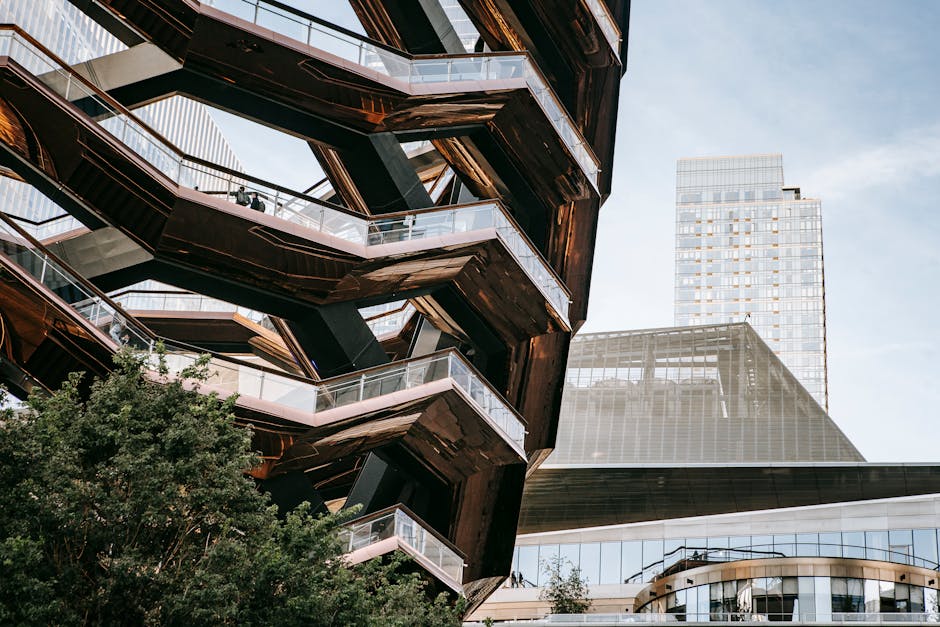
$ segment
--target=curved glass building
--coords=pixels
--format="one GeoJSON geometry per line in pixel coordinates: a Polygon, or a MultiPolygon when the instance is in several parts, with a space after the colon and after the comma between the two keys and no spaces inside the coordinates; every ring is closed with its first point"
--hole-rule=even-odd
{"type": "Polygon", "coordinates": [[[748,323],[582,334],[571,342],[557,449],[527,481],[510,579],[472,618],[533,620],[545,616],[549,605],[538,597],[549,576],[545,566],[559,557],[566,573],[577,569],[590,588],[591,614],[578,619],[602,626],[641,621],[731,622],[776,620],[809,623],[857,621],[940,621],[937,605],[940,567],[940,465],[868,463],[816,401],[748,323]]]}

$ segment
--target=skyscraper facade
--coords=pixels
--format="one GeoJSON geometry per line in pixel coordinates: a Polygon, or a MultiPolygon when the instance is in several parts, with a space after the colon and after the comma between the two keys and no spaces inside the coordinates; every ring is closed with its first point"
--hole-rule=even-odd
{"type": "Polygon", "coordinates": [[[828,409],[825,302],[821,207],[819,199],[803,198],[798,187],[785,187],[781,154],[679,159],[677,166],[676,203],[676,247],[675,324],[683,326],[748,321],[823,408],[828,409]]]}

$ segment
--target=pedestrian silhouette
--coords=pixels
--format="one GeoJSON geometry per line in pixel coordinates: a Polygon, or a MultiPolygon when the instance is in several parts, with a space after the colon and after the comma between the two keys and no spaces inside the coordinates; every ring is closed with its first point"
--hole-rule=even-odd
{"type": "Polygon", "coordinates": [[[240,186],[236,192],[230,192],[230,195],[234,196],[236,204],[243,206],[248,206],[251,202],[248,194],[245,190],[244,186],[240,186]]]}

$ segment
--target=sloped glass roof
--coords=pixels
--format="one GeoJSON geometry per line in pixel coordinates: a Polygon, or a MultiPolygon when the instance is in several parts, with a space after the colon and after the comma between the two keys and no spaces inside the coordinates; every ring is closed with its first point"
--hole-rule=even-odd
{"type": "Polygon", "coordinates": [[[546,464],[663,464],[794,462],[857,462],[865,460],[827,414],[746,322],[734,324],[580,335],[571,343],[556,449],[546,464]]]}

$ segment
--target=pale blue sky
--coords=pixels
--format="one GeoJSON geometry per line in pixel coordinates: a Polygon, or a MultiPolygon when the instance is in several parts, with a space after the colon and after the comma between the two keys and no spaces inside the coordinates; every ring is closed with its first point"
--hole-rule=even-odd
{"type": "MultiPolygon", "coordinates": [[[[940,0],[853,1],[633,0],[628,71],[622,86],[613,192],[602,211],[586,332],[672,325],[675,160],[683,156],[783,152],[786,182],[823,201],[831,415],[871,461],[940,461],[936,436],[940,398],[940,327],[937,323],[940,259],[940,0]]],[[[303,143],[259,141],[255,129],[224,117],[223,127],[247,167],[292,187],[305,187],[320,175],[303,143]]]]}
{"type": "Polygon", "coordinates": [[[937,322],[940,281],[940,62],[940,2],[783,1],[637,1],[633,3],[627,75],[622,87],[613,194],[602,210],[587,331],[671,325],[672,318],[675,159],[682,156],[783,152],[786,181],[823,202],[831,415],[870,461],[940,461],[936,436],[940,398],[940,331],[937,322]]]}

